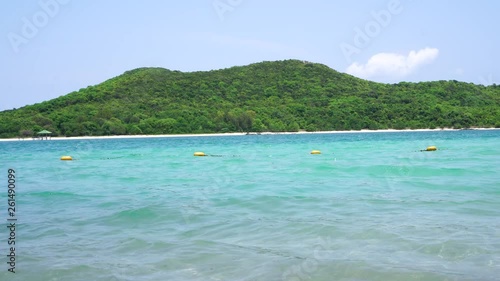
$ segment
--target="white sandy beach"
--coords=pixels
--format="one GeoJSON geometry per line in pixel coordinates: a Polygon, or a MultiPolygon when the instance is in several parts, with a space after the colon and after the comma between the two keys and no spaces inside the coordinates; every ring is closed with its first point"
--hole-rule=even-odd
{"type": "MultiPolygon", "coordinates": [[[[139,138],[162,138],[185,137],[209,137],[232,136],[244,136],[249,135],[246,133],[215,133],[211,134],[175,134],[153,135],[127,135],[105,136],[90,136],[68,137],[52,137],[48,140],[58,141],[63,140],[82,140],[105,139],[116,139],[139,138]]],[[[261,132],[260,135],[285,135],[308,134],[333,134],[356,133],[379,133],[402,132],[421,132],[444,131],[458,131],[463,129],[438,128],[440,129],[410,129],[398,130],[394,129],[378,130],[362,130],[340,131],[324,131],[308,132],[304,131],[294,132],[261,132]]],[[[27,138],[10,138],[8,139],[0,139],[0,142],[13,141],[35,141],[39,139],[27,138]]],[[[500,130],[499,128],[473,128],[472,130],[500,130]]],[[[257,133],[250,133],[250,135],[257,135],[257,133]]]]}

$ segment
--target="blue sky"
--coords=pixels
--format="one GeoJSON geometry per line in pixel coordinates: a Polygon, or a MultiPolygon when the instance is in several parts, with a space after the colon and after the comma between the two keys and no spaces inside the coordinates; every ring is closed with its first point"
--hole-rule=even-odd
{"type": "Polygon", "coordinates": [[[381,82],[455,80],[485,84],[500,83],[500,39],[498,35],[500,2],[496,1],[367,0],[349,1],[315,0],[196,0],[174,1],[148,0],[141,1],[123,0],[92,1],[64,0],[24,0],[20,1],[5,1],[0,12],[0,54],[1,64],[0,87],[0,110],[10,109],[51,99],[101,82],[134,68],[152,66],[184,71],[211,70],[264,61],[298,59],[321,63],[341,72],[347,72],[362,78],[381,82]]]}

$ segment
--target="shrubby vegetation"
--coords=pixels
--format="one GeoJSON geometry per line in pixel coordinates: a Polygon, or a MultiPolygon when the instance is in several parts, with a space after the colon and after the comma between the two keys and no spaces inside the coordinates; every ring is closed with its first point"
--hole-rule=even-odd
{"type": "Polygon", "coordinates": [[[455,81],[445,81],[414,83],[382,84],[359,79],[333,70],[324,65],[292,60],[273,62],[266,62],[214,71],[186,73],[159,68],[141,68],[132,70],[98,85],[89,87],[52,100],[14,110],[0,111],[0,137],[4,138],[22,136],[45,129],[62,136],[205,133],[226,132],[296,131],[377,129],[432,128],[448,127],[458,128],[481,127],[500,127],[500,85],[485,86],[455,81]]]}

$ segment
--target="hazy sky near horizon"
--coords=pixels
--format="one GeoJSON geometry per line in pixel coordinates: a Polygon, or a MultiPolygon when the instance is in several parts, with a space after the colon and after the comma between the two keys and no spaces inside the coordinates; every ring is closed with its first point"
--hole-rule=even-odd
{"type": "Polygon", "coordinates": [[[500,25],[500,1],[488,0],[469,1],[431,0],[357,0],[352,1],[318,0],[303,1],[293,0],[198,0],[172,1],[150,0],[139,1],[125,0],[87,1],[67,0],[24,0],[20,1],[5,1],[0,12],[0,57],[1,61],[0,90],[0,111],[45,101],[104,81],[131,69],[150,66],[185,71],[212,70],[264,61],[299,59],[325,64],[336,70],[374,81],[389,83],[408,81],[458,80],[480,84],[500,83],[500,40],[498,29],[500,25]]]}

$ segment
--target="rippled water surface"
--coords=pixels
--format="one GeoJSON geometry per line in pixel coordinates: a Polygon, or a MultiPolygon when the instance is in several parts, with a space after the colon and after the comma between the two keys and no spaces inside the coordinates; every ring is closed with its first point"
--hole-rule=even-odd
{"type": "MultiPolygon", "coordinates": [[[[3,182],[7,182],[7,168],[13,168],[17,174],[16,192],[16,274],[9,273],[5,255],[8,235],[6,226],[0,229],[0,280],[266,280],[498,280],[500,270],[500,131],[478,131],[283,135],[169,138],[0,142],[0,154],[3,182]],[[418,151],[434,144],[440,149],[434,152],[418,151]],[[210,157],[192,157],[195,151],[204,151],[210,157]],[[59,161],[61,155],[71,155],[76,161],[59,161]],[[321,150],[322,155],[310,155],[312,149],[321,150]]],[[[7,225],[7,183],[0,193],[1,223],[7,225]]]]}

